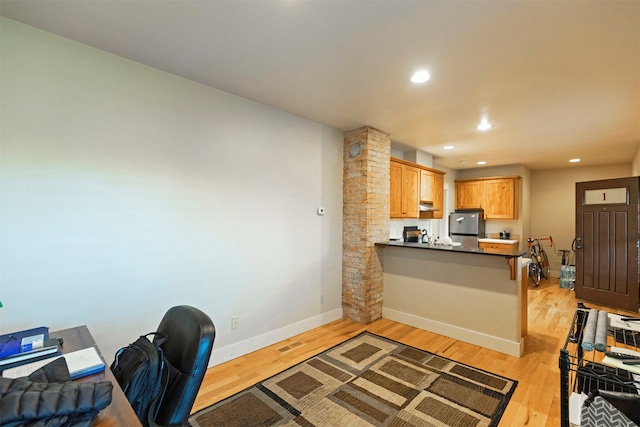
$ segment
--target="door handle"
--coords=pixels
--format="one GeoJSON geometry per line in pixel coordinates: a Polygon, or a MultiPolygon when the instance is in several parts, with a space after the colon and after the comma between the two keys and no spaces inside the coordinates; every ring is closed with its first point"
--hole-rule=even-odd
{"type": "Polygon", "coordinates": [[[582,238],[578,238],[580,237],[576,238],[576,249],[581,249],[582,247],[583,246],[579,243],[582,241],[582,238]]]}

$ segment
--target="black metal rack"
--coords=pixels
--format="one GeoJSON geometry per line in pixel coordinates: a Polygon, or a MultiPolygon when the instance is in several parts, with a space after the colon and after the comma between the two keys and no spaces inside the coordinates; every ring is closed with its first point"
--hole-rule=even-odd
{"type": "MultiPolygon", "coordinates": [[[[569,401],[571,393],[589,392],[594,389],[616,391],[630,393],[637,393],[640,389],[640,375],[631,373],[627,370],[604,365],[602,361],[605,353],[596,351],[585,351],[581,346],[585,326],[590,309],[583,304],[579,303],[564,345],[560,352],[559,360],[561,400],[561,427],[570,427],[569,412],[569,401]]],[[[640,332],[636,332],[626,329],[620,329],[609,326],[607,333],[607,351],[612,345],[640,352],[640,332]]]]}

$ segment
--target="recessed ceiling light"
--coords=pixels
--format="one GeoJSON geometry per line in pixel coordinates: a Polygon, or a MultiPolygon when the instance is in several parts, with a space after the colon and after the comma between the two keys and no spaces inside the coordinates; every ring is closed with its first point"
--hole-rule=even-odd
{"type": "Polygon", "coordinates": [[[488,129],[492,128],[492,124],[486,121],[484,121],[479,124],[478,124],[476,128],[479,130],[484,131],[488,130],[488,129]]]}
{"type": "Polygon", "coordinates": [[[575,159],[570,159],[569,162],[574,163],[580,162],[581,159],[577,158],[573,158],[575,159]]]}
{"type": "Polygon", "coordinates": [[[446,150],[450,150],[454,148],[454,146],[450,145],[446,145],[448,146],[444,146],[443,149],[446,150]]]}
{"type": "Polygon", "coordinates": [[[412,75],[411,80],[414,83],[423,83],[429,80],[430,76],[428,72],[423,70],[419,70],[421,71],[418,71],[412,75]]]}
{"type": "Polygon", "coordinates": [[[477,164],[480,165],[484,165],[488,162],[484,161],[478,161],[477,164]]]}

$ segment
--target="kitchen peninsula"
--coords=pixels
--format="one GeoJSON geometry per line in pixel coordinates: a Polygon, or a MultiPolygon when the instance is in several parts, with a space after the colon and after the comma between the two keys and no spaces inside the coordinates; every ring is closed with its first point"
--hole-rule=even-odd
{"type": "Polygon", "coordinates": [[[486,248],[437,245],[397,241],[391,241],[375,244],[383,249],[383,262],[384,297],[382,315],[386,318],[514,356],[520,357],[524,350],[524,338],[527,332],[527,262],[523,260],[524,251],[514,250],[510,252],[486,248]]]}

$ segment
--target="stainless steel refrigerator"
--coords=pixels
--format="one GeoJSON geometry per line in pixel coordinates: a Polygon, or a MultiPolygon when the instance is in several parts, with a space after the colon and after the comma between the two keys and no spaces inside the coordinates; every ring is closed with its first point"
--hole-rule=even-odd
{"type": "Polygon", "coordinates": [[[478,238],[485,238],[485,222],[483,210],[473,210],[463,211],[459,210],[449,214],[449,236],[453,242],[460,242],[462,247],[478,247],[478,238]]]}

